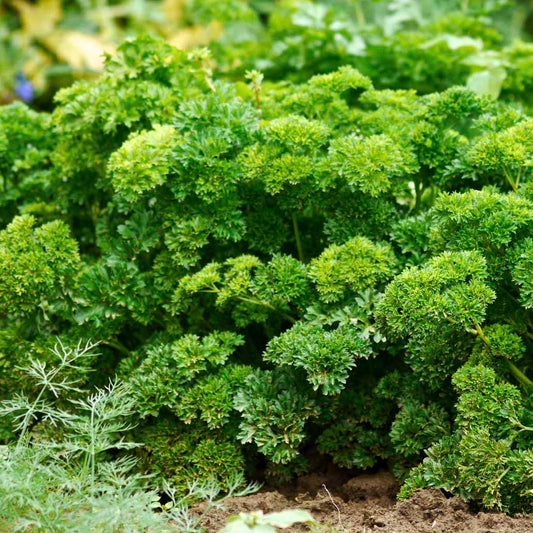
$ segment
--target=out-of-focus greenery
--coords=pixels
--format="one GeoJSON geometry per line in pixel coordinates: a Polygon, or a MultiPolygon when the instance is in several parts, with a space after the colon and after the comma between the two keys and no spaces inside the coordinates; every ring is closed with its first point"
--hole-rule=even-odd
{"type": "MultiPolygon", "coordinates": [[[[171,44],[183,48],[209,43],[222,37],[223,29],[230,30],[235,20],[258,24],[258,13],[246,2],[235,0],[230,2],[173,0],[7,0],[0,4],[0,98],[7,102],[16,96],[28,101],[35,98],[43,105],[47,105],[54,91],[80,77],[90,77],[102,70],[104,62],[104,54],[113,53],[117,45],[125,39],[140,34],[148,34],[162,37],[171,44]],[[24,84],[27,79],[31,84],[31,88],[24,84]]],[[[245,34],[251,39],[254,29],[245,34]]]]}
{"type": "Polygon", "coordinates": [[[501,90],[528,94],[533,76],[532,46],[521,41],[529,39],[530,5],[527,1],[495,0],[491,1],[455,0],[337,0],[329,1],[295,0],[45,0],[5,0],[0,9],[0,99],[7,101],[16,98],[34,102],[39,107],[48,107],[55,90],[81,77],[90,77],[103,68],[104,54],[113,52],[118,44],[126,38],[141,34],[162,37],[172,45],[186,49],[201,45],[208,45],[218,69],[231,77],[241,77],[247,69],[260,68],[269,79],[281,78],[302,81],[317,73],[330,71],[344,64],[351,64],[374,79],[378,87],[414,88],[422,92],[428,92],[466,81],[476,90],[497,95],[501,90]]]}

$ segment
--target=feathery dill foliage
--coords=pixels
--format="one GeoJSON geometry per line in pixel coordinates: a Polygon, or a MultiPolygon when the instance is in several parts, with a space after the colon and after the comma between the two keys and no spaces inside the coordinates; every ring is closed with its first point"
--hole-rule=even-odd
{"type": "MultiPolygon", "coordinates": [[[[82,419],[96,401],[127,411],[121,437],[104,441],[114,450],[141,441],[132,451],[138,472],[151,474],[159,487],[169,482],[182,492],[190,479],[211,480],[235,491],[234,479],[261,471],[269,481],[281,483],[306,470],[312,448],[344,468],[367,468],[386,461],[400,479],[407,479],[403,494],[425,485],[441,487],[488,508],[516,512],[533,508],[531,382],[533,222],[530,126],[522,91],[507,85],[499,101],[464,87],[461,35],[450,37],[451,28],[475,28],[480,39],[493,40],[497,32],[478,18],[449,19],[439,31],[448,36],[421,47],[433,29],[393,34],[383,71],[366,55],[359,70],[342,54],[330,64],[324,56],[305,56],[291,79],[275,80],[297,51],[309,52],[308,46],[289,44],[293,30],[307,43],[311,24],[286,28],[277,10],[270,24],[286,47],[275,47],[262,73],[216,75],[206,49],[186,53],[147,36],[124,43],[98,79],[79,82],[59,92],[52,114],[36,114],[19,105],[0,108],[3,135],[17,134],[16,154],[0,153],[9,193],[4,200],[16,215],[0,232],[0,393],[7,399],[23,387],[33,399],[39,392],[21,373],[29,354],[46,370],[56,336],[66,346],[88,337],[101,340],[100,353],[82,368],[64,369],[72,380],[101,389],[117,374],[124,386],[70,402],[59,393],[62,432],[76,421],[75,451],[64,450],[69,459],[85,465],[87,480],[104,481],[82,435],[82,419]],[[434,58],[427,78],[409,78],[412,65],[434,58]],[[445,78],[434,74],[448,61],[458,72],[445,78]],[[409,46],[412,53],[401,68],[389,68],[409,46]],[[453,87],[434,86],[436,80],[449,79],[453,87]]],[[[34,443],[28,453],[36,453],[46,431],[48,413],[40,402],[25,404],[34,410],[23,433],[34,443]]],[[[312,12],[322,40],[333,32],[321,7],[312,12]]],[[[2,423],[0,431],[6,442],[19,432],[12,419],[2,423]]],[[[283,9],[300,9],[282,1],[283,9]]]]}
{"type": "Polygon", "coordinates": [[[28,390],[20,391],[11,398],[0,403],[0,416],[10,422],[18,436],[16,441],[0,447],[0,527],[6,531],[22,530],[63,532],[116,531],[153,531],[200,532],[202,518],[212,507],[220,507],[225,498],[234,495],[244,495],[257,489],[254,484],[242,489],[242,475],[228,479],[224,496],[216,483],[189,482],[186,491],[178,495],[170,486],[165,486],[165,504],[158,492],[150,487],[149,476],[138,474],[136,457],[124,453],[142,445],[126,438],[125,434],[133,428],[132,420],[135,410],[135,402],[130,385],[116,382],[90,392],[79,387],[89,368],[88,362],[98,355],[94,351],[95,345],[89,343],[71,348],[58,343],[52,351],[52,364],[48,366],[36,359],[30,360],[28,366],[22,370],[28,381],[28,390]],[[205,512],[199,515],[189,511],[190,504],[199,499],[205,500],[205,512]]]}

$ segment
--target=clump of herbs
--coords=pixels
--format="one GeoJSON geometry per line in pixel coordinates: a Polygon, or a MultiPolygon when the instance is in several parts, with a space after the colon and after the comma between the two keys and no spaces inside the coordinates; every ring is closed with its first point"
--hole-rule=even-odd
{"type": "MultiPolygon", "coordinates": [[[[150,492],[137,492],[146,473],[159,488],[169,483],[185,494],[190,480],[211,480],[232,493],[238,480],[261,471],[268,481],[282,483],[307,469],[312,448],[344,468],[366,468],[387,462],[400,479],[408,479],[402,494],[424,486],[437,486],[493,509],[515,512],[531,510],[531,382],[533,221],[531,120],[521,91],[508,86],[502,100],[464,83],[463,62],[454,53],[472,45],[462,34],[423,45],[411,35],[396,33],[394,39],[414,40],[421,55],[442,57],[458,68],[451,87],[433,86],[429,80],[388,80],[378,71],[343,63],[314,68],[309,62],[290,79],[277,82],[274,70],[253,71],[238,81],[215,73],[206,49],[185,52],[148,36],[125,42],[99,78],[60,90],[52,114],[30,112],[20,104],[0,108],[1,136],[18,138],[11,150],[0,143],[0,156],[8,171],[4,203],[15,216],[0,231],[0,390],[12,415],[0,428],[6,442],[21,433],[21,444],[7,449],[18,469],[31,462],[16,453],[41,454],[34,460],[53,469],[78,469],[77,485],[62,490],[81,491],[79,514],[92,507],[83,499],[129,487],[128,498],[142,498],[149,509],[150,492]],[[80,338],[101,338],[100,356],[64,364],[65,378],[47,377],[56,336],[67,347],[80,338]],[[33,375],[48,380],[30,386],[21,370],[30,354],[33,375]],[[63,388],[99,387],[92,397],[63,395],[63,388]],[[56,420],[60,434],[50,440],[46,420],[56,420]],[[132,476],[133,460],[122,457],[128,447],[140,474],[132,476]],[[43,437],[28,441],[29,426],[43,437]],[[121,480],[105,490],[106,477],[121,480]],[[116,374],[122,385],[107,387],[116,374]],[[62,466],[51,460],[52,447],[62,466]]],[[[494,35],[480,22],[464,18],[462,28],[475,26],[485,40],[494,35]]]]}

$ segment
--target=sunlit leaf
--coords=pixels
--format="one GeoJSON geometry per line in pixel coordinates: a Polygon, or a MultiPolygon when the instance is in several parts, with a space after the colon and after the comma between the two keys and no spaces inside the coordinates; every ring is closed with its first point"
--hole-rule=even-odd
{"type": "Polygon", "coordinates": [[[187,28],[185,28],[170,36],[167,42],[176,47],[182,49],[187,49],[195,46],[208,44],[210,42],[217,39],[222,35],[223,27],[221,23],[217,21],[212,21],[208,26],[194,26],[187,28]]]}
{"type": "Polygon", "coordinates": [[[489,96],[496,99],[499,95],[502,87],[503,82],[508,74],[504,68],[499,67],[500,68],[489,69],[473,73],[469,77],[467,81],[467,86],[481,96],[489,96]]]}
{"type": "Polygon", "coordinates": [[[49,49],[62,60],[69,64],[73,69],[80,70],[87,69],[95,71],[99,71],[103,68],[104,60],[104,54],[112,52],[113,46],[103,42],[96,36],[89,35],[76,31],[67,31],[57,30],[45,38],[44,42],[49,49]]]}
{"type": "Polygon", "coordinates": [[[163,12],[167,21],[171,23],[178,23],[182,21],[183,15],[183,8],[186,0],[163,0],[163,12]]]}
{"type": "Polygon", "coordinates": [[[61,0],[40,0],[35,4],[29,1],[19,0],[11,0],[11,4],[19,13],[22,25],[23,31],[32,36],[45,36],[53,30],[62,17],[62,9],[61,0]]]}

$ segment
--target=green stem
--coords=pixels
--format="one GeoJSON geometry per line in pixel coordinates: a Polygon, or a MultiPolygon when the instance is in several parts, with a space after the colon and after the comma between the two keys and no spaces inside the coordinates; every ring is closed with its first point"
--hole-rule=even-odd
{"type": "Polygon", "coordinates": [[[422,181],[415,180],[414,182],[415,192],[415,203],[413,209],[413,214],[414,214],[418,213],[421,204],[423,187],[422,181]]]}
{"type": "Polygon", "coordinates": [[[90,456],[91,476],[90,480],[91,486],[91,494],[94,494],[95,470],[95,441],[96,437],[95,435],[94,412],[94,406],[92,406],[91,413],[91,445],[90,456]]]}
{"type": "Polygon", "coordinates": [[[260,118],[262,115],[261,101],[260,97],[261,89],[259,85],[258,84],[254,84],[254,91],[256,107],[259,113],[260,118]]]}
{"type": "MultiPolygon", "coordinates": [[[[293,317],[285,313],[279,309],[275,307],[269,303],[262,300],[257,299],[244,296],[234,296],[243,302],[261,306],[266,307],[278,313],[287,320],[294,324],[296,321],[293,317]]],[[[211,290],[205,290],[199,291],[205,293],[213,293],[217,294],[220,292],[216,287],[211,290]]]]}
{"type": "Polygon", "coordinates": [[[511,361],[507,361],[509,368],[511,372],[515,377],[524,387],[529,389],[533,386],[533,382],[517,367],[511,361]]]}
{"type": "Polygon", "coordinates": [[[515,182],[516,189],[514,190],[518,189],[523,173],[523,167],[521,167],[518,172],[517,174],[517,178],[515,182]]]}
{"type": "Polygon", "coordinates": [[[480,325],[477,321],[474,321],[475,330],[475,334],[477,334],[488,348],[490,349],[491,347],[490,342],[485,334],[482,329],[480,325]]]}
{"type": "Polygon", "coordinates": [[[436,196],[437,196],[437,187],[433,184],[431,184],[430,189],[430,193],[429,205],[432,206],[434,205],[436,196]]]}
{"type": "Polygon", "coordinates": [[[209,502],[206,506],[205,510],[200,514],[195,522],[193,527],[196,529],[197,528],[201,525],[206,515],[210,512],[214,505],[213,504],[209,502]]]}
{"type": "Polygon", "coordinates": [[[304,256],[302,242],[297,219],[294,213],[291,214],[293,225],[296,242],[298,257],[301,262],[305,262],[305,258],[304,256]]]}
{"type": "Polygon", "coordinates": [[[533,427],[526,426],[523,424],[517,419],[513,419],[512,422],[520,428],[520,431],[533,431],[533,427]]]}
{"type": "Polygon", "coordinates": [[[239,296],[238,299],[244,302],[262,306],[266,307],[280,314],[284,318],[294,324],[297,321],[293,317],[285,313],[267,302],[261,300],[245,297],[243,296],[239,296]]]}
{"type": "Polygon", "coordinates": [[[21,448],[20,447],[23,441],[27,432],[30,420],[36,410],[36,408],[40,401],[47,387],[43,386],[40,391],[35,401],[27,412],[25,416],[23,426],[17,442],[17,448],[21,448]]]}
{"type": "MultiPolygon", "coordinates": [[[[511,372],[520,384],[526,388],[530,388],[533,386],[533,382],[517,367],[511,361],[507,360],[508,366],[511,372]]],[[[474,321],[475,332],[481,339],[488,348],[491,349],[491,345],[489,340],[478,323],[474,321]]]]}
{"type": "Polygon", "coordinates": [[[108,340],[101,343],[115,349],[121,353],[125,355],[130,355],[130,350],[129,350],[119,341],[115,339],[116,340],[108,340]]]}
{"type": "Polygon", "coordinates": [[[508,169],[504,169],[504,174],[513,191],[515,191],[518,189],[518,185],[520,180],[520,176],[519,175],[516,181],[515,181],[512,176],[508,169]]]}
{"type": "Polygon", "coordinates": [[[533,322],[531,318],[530,311],[531,310],[527,310],[525,316],[527,324],[532,328],[533,328],[533,322]]]}
{"type": "Polygon", "coordinates": [[[360,26],[362,26],[366,25],[366,18],[363,10],[360,1],[355,4],[355,14],[357,22],[360,26]]]}

